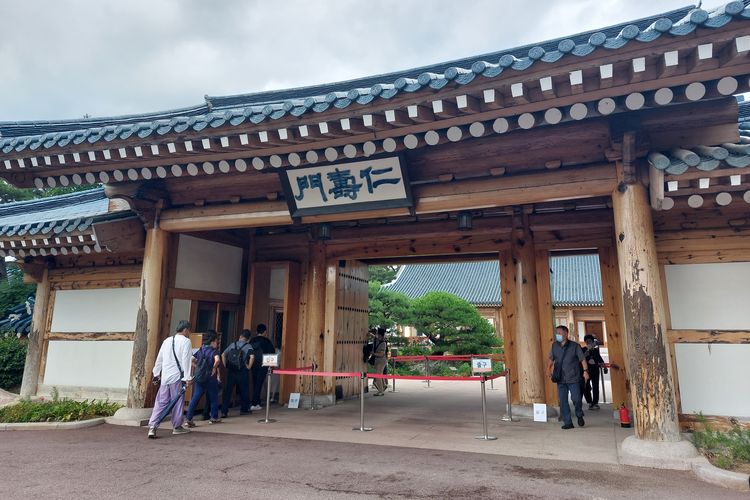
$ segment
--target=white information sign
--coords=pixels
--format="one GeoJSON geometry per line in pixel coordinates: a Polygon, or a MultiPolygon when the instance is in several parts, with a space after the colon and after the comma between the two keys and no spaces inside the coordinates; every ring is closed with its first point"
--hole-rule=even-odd
{"type": "Polygon", "coordinates": [[[472,358],[472,373],[490,373],[492,370],[492,363],[491,359],[487,358],[472,358]]]}
{"type": "Polygon", "coordinates": [[[400,156],[391,157],[286,170],[281,175],[288,189],[293,216],[299,216],[341,212],[351,210],[363,210],[386,207],[406,207],[411,206],[407,183],[403,172],[400,156]]]}
{"type": "Polygon", "coordinates": [[[547,422],[547,408],[546,404],[534,403],[533,408],[533,418],[534,422],[547,422]]]}
{"type": "Polygon", "coordinates": [[[263,354],[262,366],[267,367],[278,367],[278,354],[263,354]]]}
{"type": "Polygon", "coordinates": [[[300,393],[291,393],[290,396],[288,404],[288,408],[293,409],[297,409],[299,408],[300,398],[300,393]]]}

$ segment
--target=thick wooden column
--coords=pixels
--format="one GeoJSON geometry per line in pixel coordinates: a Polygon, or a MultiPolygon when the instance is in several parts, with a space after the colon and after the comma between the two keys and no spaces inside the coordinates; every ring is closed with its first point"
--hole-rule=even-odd
{"type": "Polygon", "coordinates": [[[141,298],[134,337],[133,353],[131,367],[130,382],[128,392],[127,406],[133,408],[142,408],[145,404],[147,389],[152,377],[151,371],[154,365],[159,346],[160,330],[164,299],[166,294],[167,250],[169,234],[158,228],[147,229],[141,280],[141,298]]]}
{"type": "Polygon", "coordinates": [[[631,400],[627,366],[627,351],[625,331],[625,326],[623,320],[622,289],[620,283],[616,249],[612,247],[598,249],[600,268],[602,279],[603,303],[603,311],[605,316],[608,356],[611,366],[610,370],[612,399],[614,406],[618,408],[620,404],[629,404],[631,400]]]}
{"type": "Polygon", "coordinates": [[[500,309],[500,313],[502,324],[502,329],[505,363],[506,368],[510,370],[510,381],[511,393],[509,396],[513,404],[520,403],[519,383],[517,365],[517,351],[515,326],[516,294],[513,277],[514,273],[513,261],[509,251],[503,251],[499,253],[500,283],[502,299],[502,305],[500,309]]]}
{"type": "MultiPolygon", "coordinates": [[[[326,365],[324,352],[326,331],[326,262],[325,247],[322,242],[317,241],[310,244],[307,278],[307,291],[306,324],[302,325],[303,347],[305,354],[305,365],[314,362],[318,365],[318,370],[324,370],[331,371],[332,365],[326,365]]],[[[332,392],[332,381],[322,377],[317,380],[316,390],[326,394],[332,392]]]]}
{"type": "Polygon", "coordinates": [[[665,343],[665,312],[654,237],[652,216],[646,188],[638,182],[628,183],[622,182],[612,196],[619,272],[622,290],[629,372],[633,397],[636,437],[647,440],[676,442],[680,440],[671,367],[665,343]]]}
{"type": "Polygon", "coordinates": [[[23,379],[20,394],[23,397],[30,397],[36,395],[40,376],[40,370],[41,358],[44,347],[44,339],[46,331],[48,308],[50,293],[50,283],[47,269],[45,268],[42,273],[41,279],[37,284],[35,299],[34,309],[32,317],[32,328],[28,337],[26,361],[24,367],[23,379]]]}
{"type": "MultiPolygon", "coordinates": [[[[550,257],[550,252],[546,250],[535,250],[536,268],[536,283],[538,302],[539,332],[541,361],[541,367],[546,367],[549,352],[554,341],[555,329],[555,321],[552,303],[550,257]]],[[[543,374],[545,401],[548,405],[559,405],[557,387],[546,374],[543,374]]]]}
{"type": "Polygon", "coordinates": [[[515,311],[512,323],[515,334],[517,368],[519,383],[519,399],[521,404],[541,403],[545,401],[544,376],[544,369],[541,362],[542,360],[536,279],[536,262],[532,236],[528,228],[527,217],[525,213],[514,218],[514,232],[511,245],[511,252],[513,271],[513,280],[511,284],[515,295],[515,311]]]}

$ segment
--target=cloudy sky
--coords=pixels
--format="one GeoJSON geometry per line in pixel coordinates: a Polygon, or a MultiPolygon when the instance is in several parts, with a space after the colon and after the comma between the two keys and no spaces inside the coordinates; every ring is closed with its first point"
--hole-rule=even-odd
{"type": "MultiPolygon", "coordinates": [[[[546,40],[652,15],[688,5],[688,0],[268,0],[130,0],[122,1],[68,0],[8,0],[0,2],[0,121],[74,118],[147,112],[201,104],[204,95],[226,95],[331,82],[415,67],[546,40]]],[[[722,0],[707,0],[707,7],[719,5],[722,0]]]]}

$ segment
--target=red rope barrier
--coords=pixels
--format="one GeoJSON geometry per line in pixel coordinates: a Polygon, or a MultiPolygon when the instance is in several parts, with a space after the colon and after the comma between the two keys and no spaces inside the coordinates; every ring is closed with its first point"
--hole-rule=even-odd
{"type": "Polygon", "coordinates": [[[285,375],[299,375],[314,376],[337,377],[359,377],[362,375],[360,373],[348,372],[316,372],[304,371],[289,369],[281,369],[273,371],[274,374],[285,375]]]}

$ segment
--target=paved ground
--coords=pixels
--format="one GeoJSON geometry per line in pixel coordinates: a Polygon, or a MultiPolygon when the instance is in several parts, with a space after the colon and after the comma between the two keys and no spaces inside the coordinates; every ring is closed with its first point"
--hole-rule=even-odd
{"type": "MultiPolygon", "coordinates": [[[[655,498],[748,498],[741,494],[702,483],[686,472],[669,472],[610,465],[533,459],[484,454],[398,447],[223,434],[197,433],[181,436],[166,435],[154,441],[145,439],[145,429],[104,425],[87,430],[73,431],[34,431],[4,432],[0,437],[0,460],[4,472],[0,476],[0,490],[3,498],[212,498],[356,499],[443,498],[459,499],[500,498],[655,498]]],[[[434,441],[440,441],[440,434],[435,432],[434,441]]]]}

